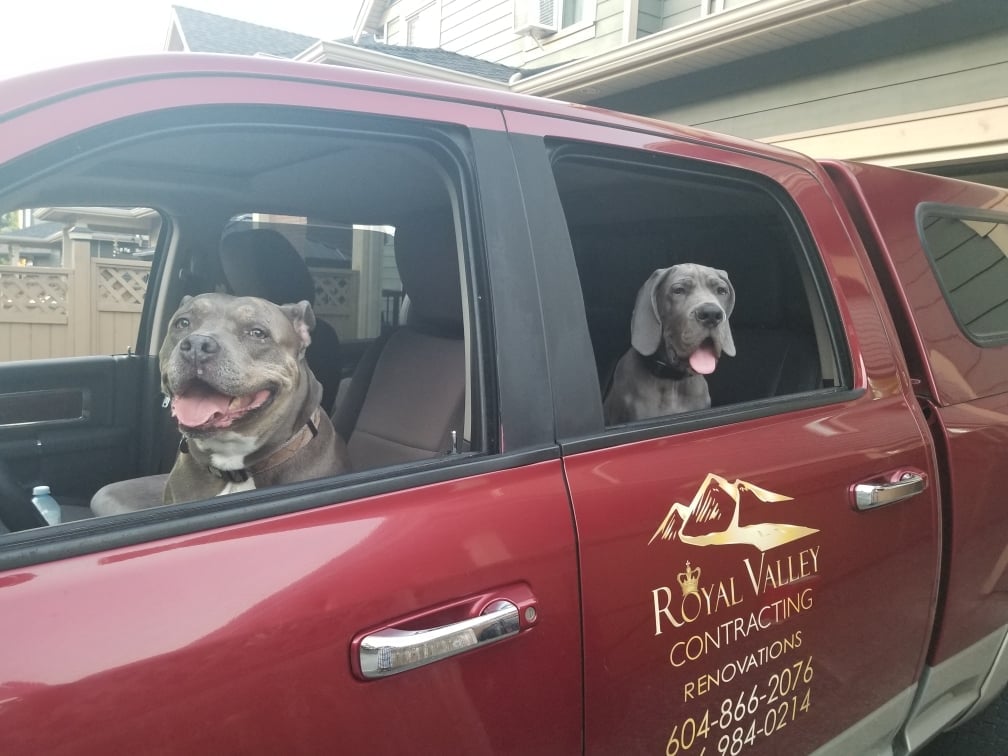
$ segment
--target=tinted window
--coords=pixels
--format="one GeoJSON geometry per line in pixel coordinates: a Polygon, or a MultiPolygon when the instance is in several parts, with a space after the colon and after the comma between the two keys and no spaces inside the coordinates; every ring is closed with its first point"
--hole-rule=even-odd
{"type": "Polygon", "coordinates": [[[923,242],[950,307],[964,332],[979,343],[1005,340],[1008,333],[1008,222],[972,215],[968,211],[951,208],[926,207],[922,209],[920,228],[923,242]]]}

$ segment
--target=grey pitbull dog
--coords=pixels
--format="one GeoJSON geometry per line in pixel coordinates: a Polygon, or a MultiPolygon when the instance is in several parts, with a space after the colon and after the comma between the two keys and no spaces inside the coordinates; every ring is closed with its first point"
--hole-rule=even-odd
{"type": "Polygon", "coordinates": [[[633,312],[631,328],[631,348],[620,359],[616,366],[611,386],[604,402],[605,421],[608,425],[710,407],[710,397],[705,375],[713,372],[722,354],[735,356],[735,348],[728,320],[734,307],[735,295],[733,287],[724,271],[697,264],[688,263],[655,270],[639,290],[633,312]]]}
{"type": "Polygon", "coordinates": [[[174,316],[159,354],[163,390],[169,399],[183,439],[164,491],[164,503],[196,500],[259,487],[338,474],[348,469],[346,446],[335,432],[329,418],[319,407],[323,388],[307,366],[305,354],[316,319],[308,301],[279,306],[263,299],[212,293],[184,298],[174,316]]]}

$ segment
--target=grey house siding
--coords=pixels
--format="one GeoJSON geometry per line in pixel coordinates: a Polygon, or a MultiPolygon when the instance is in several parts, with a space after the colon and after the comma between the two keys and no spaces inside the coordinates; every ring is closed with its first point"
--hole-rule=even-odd
{"type": "Polygon", "coordinates": [[[441,48],[494,62],[514,65],[511,60],[522,55],[527,41],[513,32],[513,0],[443,0],[441,23],[441,48]]]}
{"type": "Polygon", "coordinates": [[[623,43],[624,9],[624,0],[598,0],[596,13],[595,36],[593,40],[571,48],[570,53],[575,57],[579,58],[589,55],[596,55],[619,46],[623,43]]]}
{"type": "Polygon", "coordinates": [[[903,18],[683,76],[592,103],[750,138],[761,138],[1000,98],[1008,96],[1008,15],[998,3],[986,3],[981,0],[962,0],[903,18]]]}
{"type": "MultiPolygon", "coordinates": [[[[539,67],[548,66],[604,52],[623,43],[624,0],[597,0],[594,30],[572,32],[573,36],[585,36],[584,40],[568,45],[564,32],[542,38],[539,45],[529,37],[516,35],[513,30],[514,0],[442,0],[440,36],[442,49],[516,67],[526,66],[539,67]]],[[[644,0],[654,5],[662,0],[644,0]]],[[[394,13],[397,6],[393,5],[389,13],[394,13]]]]}

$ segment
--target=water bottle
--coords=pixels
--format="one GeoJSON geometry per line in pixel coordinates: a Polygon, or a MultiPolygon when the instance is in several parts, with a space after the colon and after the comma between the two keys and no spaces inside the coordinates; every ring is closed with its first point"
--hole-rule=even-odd
{"type": "Polygon", "coordinates": [[[49,486],[41,485],[33,488],[32,502],[45,519],[49,525],[59,524],[61,520],[61,511],[57,501],[52,497],[49,486]]]}

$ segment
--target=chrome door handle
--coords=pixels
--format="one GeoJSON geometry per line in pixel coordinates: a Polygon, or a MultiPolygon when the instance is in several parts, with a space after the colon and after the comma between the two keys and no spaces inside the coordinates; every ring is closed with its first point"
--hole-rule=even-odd
{"type": "Polygon", "coordinates": [[[874,484],[864,483],[855,485],[853,489],[855,505],[859,512],[885,506],[907,499],[923,492],[927,487],[927,478],[917,473],[905,472],[895,482],[874,484]]]}
{"type": "Polygon", "coordinates": [[[366,679],[385,677],[432,663],[516,635],[520,630],[519,608],[509,601],[500,600],[489,604],[480,616],[434,628],[412,631],[387,629],[364,636],[360,641],[359,654],[361,672],[366,679]]]}

